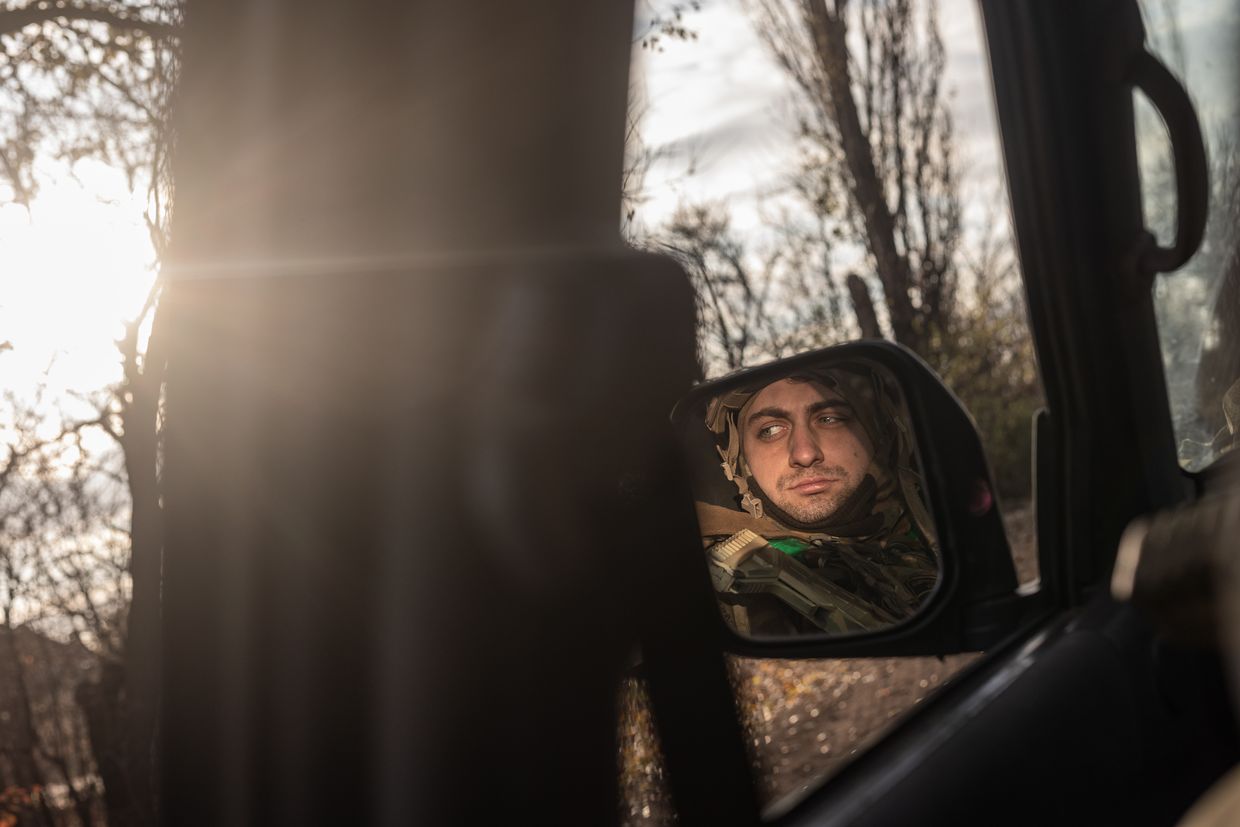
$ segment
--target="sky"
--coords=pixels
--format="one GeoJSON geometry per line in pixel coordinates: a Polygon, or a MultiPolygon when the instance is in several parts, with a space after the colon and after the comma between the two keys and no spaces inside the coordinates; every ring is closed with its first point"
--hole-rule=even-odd
{"type": "Polygon", "coordinates": [[[12,347],[0,353],[0,387],[28,394],[42,381],[53,395],[72,406],[70,391],[95,390],[120,378],[119,354],[114,343],[122,334],[124,321],[135,316],[142,306],[153,277],[154,258],[143,216],[144,198],[133,192],[122,173],[98,161],[82,160],[72,165],[46,160],[37,165],[39,192],[28,208],[12,203],[0,204],[0,341],[12,347]]]}
{"type": "MultiPolygon", "coordinates": [[[[762,220],[758,204],[784,190],[795,165],[794,124],[790,117],[790,86],[755,33],[743,0],[703,0],[700,11],[686,13],[684,24],[698,36],[689,42],[663,39],[658,50],[634,49],[634,86],[644,98],[641,134],[648,145],[667,148],[668,157],[648,174],[638,219],[653,228],[673,213],[678,203],[727,199],[736,230],[761,233],[762,220]]],[[[962,170],[966,221],[979,219],[1003,184],[999,139],[978,6],[975,0],[940,0],[939,24],[946,51],[944,87],[954,121],[958,169],[962,170]]],[[[1206,129],[1235,118],[1236,50],[1232,47],[1240,30],[1240,4],[1231,0],[1143,0],[1142,8],[1152,46],[1177,73],[1184,73],[1206,129]],[[1171,20],[1179,21],[1183,59],[1172,53],[1171,20]]]]}
{"type": "MultiPolygon", "coordinates": [[[[762,220],[756,202],[771,199],[784,190],[795,163],[794,123],[791,117],[790,85],[756,34],[741,0],[704,0],[699,11],[687,13],[684,24],[698,36],[690,41],[662,40],[659,50],[634,49],[634,87],[644,95],[642,137],[649,146],[669,148],[668,157],[647,174],[639,218],[648,226],[655,226],[672,214],[679,202],[727,199],[732,207],[733,226],[740,232],[759,231],[762,220]],[[685,175],[691,165],[695,174],[685,175]]],[[[1001,173],[991,91],[974,0],[941,0],[939,21],[947,58],[944,83],[955,121],[958,154],[973,181],[996,181],[1001,173]]]]}

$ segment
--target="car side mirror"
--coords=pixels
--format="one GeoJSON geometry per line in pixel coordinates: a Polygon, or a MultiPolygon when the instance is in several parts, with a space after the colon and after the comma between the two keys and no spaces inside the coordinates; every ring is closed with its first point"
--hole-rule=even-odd
{"type": "Polygon", "coordinates": [[[806,656],[946,654],[987,648],[1008,634],[1018,622],[1024,605],[1017,593],[1017,577],[977,428],[962,404],[920,358],[901,345],[872,340],[845,344],[746,369],[698,386],[678,403],[672,416],[694,497],[703,544],[698,550],[715,592],[731,648],[741,654],[806,656]]]}

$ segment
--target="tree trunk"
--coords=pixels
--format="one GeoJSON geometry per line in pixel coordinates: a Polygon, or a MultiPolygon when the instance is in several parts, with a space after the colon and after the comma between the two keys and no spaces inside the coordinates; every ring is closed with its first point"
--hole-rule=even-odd
{"type": "Polygon", "coordinates": [[[156,467],[158,442],[157,413],[163,378],[159,314],[157,309],[142,374],[135,373],[129,385],[131,397],[124,410],[122,445],[131,497],[131,560],[132,596],[126,632],[124,688],[125,692],[123,746],[129,786],[129,816],[135,826],[157,823],[156,735],[159,705],[163,528],[156,467]]]}
{"type": "Polygon", "coordinates": [[[876,169],[872,148],[862,126],[852,90],[852,80],[848,63],[847,30],[842,8],[835,12],[830,11],[823,0],[810,0],[809,6],[813,27],[814,40],[826,78],[831,109],[838,130],[849,176],[849,190],[854,206],[862,216],[868,248],[875,258],[875,264],[889,311],[892,330],[895,340],[920,352],[921,338],[916,322],[916,312],[911,299],[913,276],[907,260],[897,249],[894,217],[887,203],[883,186],[876,169]]]}
{"type": "Polygon", "coordinates": [[[883,337],[874,306],[868,289],[864,281],[856,273],[850,273],[847,278],[847,285],[862,339],[878,339],[883,337]]]}

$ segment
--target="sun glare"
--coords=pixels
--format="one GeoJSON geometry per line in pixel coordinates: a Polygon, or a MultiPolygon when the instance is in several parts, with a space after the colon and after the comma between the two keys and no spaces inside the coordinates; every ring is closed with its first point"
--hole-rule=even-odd
{"type": "Polygon", "coordinates": [[[59,166],[43,170],[38,193],[28,209],[12,203],[0,206],[0,342],[9,344],[0,357],[0,385],[23,395],[44,380],[53,395],[95,390],[120,378],[119,358],[115,343],[123,331],[123,323],[139,313],[154,274],[153,253],[143,216],[143,187],[131,188],[122,173],[96,161],[80,161],[71,167],[59,166]]]}

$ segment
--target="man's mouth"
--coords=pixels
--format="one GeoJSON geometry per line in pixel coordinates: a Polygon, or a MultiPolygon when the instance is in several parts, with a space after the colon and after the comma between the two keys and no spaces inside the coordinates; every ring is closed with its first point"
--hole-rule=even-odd
{"type": "Polygon", "coordinates": [[[787,490],[802,495],[809,495],[819,493],[829,488],[840,480],[833,477],[816,476],[794,482],[791,486],[787,486],[787,490]]]}

